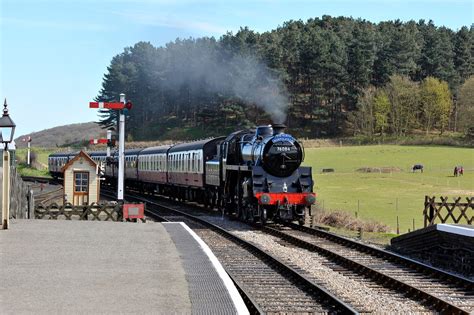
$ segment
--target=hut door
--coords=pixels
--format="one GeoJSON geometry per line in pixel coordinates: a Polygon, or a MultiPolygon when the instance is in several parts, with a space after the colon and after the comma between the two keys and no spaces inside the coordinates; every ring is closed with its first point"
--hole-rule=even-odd
{"type": "Polygon", "coordinates": [[[74,186],[73,201],[73,205],[81,205],[88,204],[89,196],[89,172],[74,172],[74,186]]]}

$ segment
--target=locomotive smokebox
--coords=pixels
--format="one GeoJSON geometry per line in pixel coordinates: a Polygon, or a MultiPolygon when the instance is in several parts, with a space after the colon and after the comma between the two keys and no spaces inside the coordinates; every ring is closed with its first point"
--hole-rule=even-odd
{"type": "Polygon", "coordinates": [[[272,124],[273,131],[273,135],[276,135],[284,133],[286,128],[286,125],[282,124],[272,124]]]}

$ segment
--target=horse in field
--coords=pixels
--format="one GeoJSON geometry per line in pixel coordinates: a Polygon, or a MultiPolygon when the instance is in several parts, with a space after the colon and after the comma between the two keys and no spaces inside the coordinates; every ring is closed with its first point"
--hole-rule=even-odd
{"type": "Polygon", "coordinates": [[[419,164],[415,164],[412,168],[412,172],[415,172],[416,170],[420,170],[422,174],[423,172],[423,165],[419,164]]]}

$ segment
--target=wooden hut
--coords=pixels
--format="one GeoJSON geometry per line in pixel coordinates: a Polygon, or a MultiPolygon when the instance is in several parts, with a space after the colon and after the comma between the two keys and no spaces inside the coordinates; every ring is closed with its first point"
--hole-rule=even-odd
{"type": "Polygon", "coordinates": [[[100,196],[100,177],[98,174],[98,165],[88,154],[81,150],[78,154],[65,165],[61,169],[64,175],[64,184],[65,202],[70,202],[74,205],[86,205],[98,201],[100,196]]]}

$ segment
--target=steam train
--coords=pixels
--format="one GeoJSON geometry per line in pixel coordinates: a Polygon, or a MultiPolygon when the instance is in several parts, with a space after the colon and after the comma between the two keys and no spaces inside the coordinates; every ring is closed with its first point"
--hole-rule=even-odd
{"type": "MultiPolygon", "coordinates": [[[[303,224],[307,213],[316,198],[313,192],[313,183],[311,167],[301,166],[304,156],[304,148],[294,137],[285,133],[285,125],[270,125],[260,126],[253,130],[238,131],[226,136],[168,146],[152,147],[125,151],[125,183],[126,187],[169,196],[173,199],[195,201],[208,207],[221,209],[229,216],[248,221],[257,221],[263,224],[268,220],[279,221],[298,221],[303,224]]],[[[105,178],[105,184],[114,184],[117,179],[117,151],[107,158],[105,151],[88,153],[99,164],[105,178]]],[[[61,168],[79,152],[53,154],[49,155],[49,169],[53,177],[62,177],[61,168]]]]}

